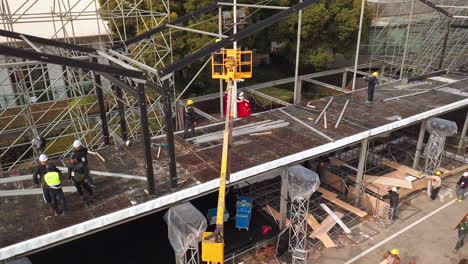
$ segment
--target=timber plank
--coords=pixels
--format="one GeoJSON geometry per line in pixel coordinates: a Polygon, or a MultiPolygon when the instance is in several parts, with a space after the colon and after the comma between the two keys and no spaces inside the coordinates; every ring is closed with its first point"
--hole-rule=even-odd
{"type": "Polygon", "coordinates": [[[332,192],[320,187],[318,187],[317,191],[318,191],[324,195],[325,195],[329,197],[337,197],[338,195],[332,192]]]}
{"type": "Polygon", "coordinates": [[[384,159],[383,164],[387,166],[406,173],[410,175],[418,178],[422,178],[423,176],[423,174],[415,170],[405,166],[389,160],[385,160],[384,159]]]}
{"type": "Polygon", "coordinates": [[[326,195],[322,195],[322,197],[343,208],[361,217],[363,217],[367,215],[367,213],[363,211],[358,208],[351,205],[335,197],[330,197],[326,195]]]}
{"type": "Polygon", "coordinates": [[[464,165],[464,166],[456,168],[447,172],[442,174],[441,177],[444,178],[451,176],[455,174],[457,174],[466,170],[468,170],[468,165],[464,165]]]}
{"type": "MultiPolygon", "coordinates": [[[[333,241],[328,235],[329,234],[323,233],[325,234],[320,234],[316,235],[316,238],[320,240],[324,245],[326,248],[337,247],[337,246],[333,241]]],[[[314,218],[312,214],[309,213],[307,218],[307,222],[312,229],[313,230],[317,230],[320,226],[319,222],[314,218]]]]}
{"type": "Polygon", "coordinates": [[[409,189],[413,189],[412,183],[404,179],[400,179],[388,177],[380,176],[373,176],[367,175],[364,177],[364,181],[376,184],[380,184],[390,186],[400,187],[409,189]]]}
{"type": "MultiPolygon", "coordinates": [[[[332,216],[328,215],[325,219],[316,230],[315,229],[309,237],[312,238],[316,238],[318,235],[325,234],[329,231],[330,231],[333,226],[337,223],[333,218],[332,216]]],[[[344,214],[335,211],[334,213],[341,219],[344,215],[344,214]]]]}

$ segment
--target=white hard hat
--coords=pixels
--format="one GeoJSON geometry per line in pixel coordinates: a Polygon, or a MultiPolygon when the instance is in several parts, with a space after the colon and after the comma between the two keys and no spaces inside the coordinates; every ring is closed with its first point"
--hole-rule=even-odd
{"type": "Polygon", "coordinates": [[[391,190],[394,192],[397,192],[397,188],[395,187],[394,186],[391,190]]]}
{"type": "Polygon", "coordinates": [[[45,154],[41,154],[39,157],[39,161],[44,162],[48,160],[48,158],[45,154]]]}
{"type": "Polygon", "coordinates": [[[464,172],[463,176],[468,176],[468,171],[467,171],[465,172],[464,172]]]}
{"type": "Polygon", "coordinates": [[[73,147],[76,147],[74,148],[81,146],[81,141],[79,140],[75,140],[73,143],[73,147]]]}

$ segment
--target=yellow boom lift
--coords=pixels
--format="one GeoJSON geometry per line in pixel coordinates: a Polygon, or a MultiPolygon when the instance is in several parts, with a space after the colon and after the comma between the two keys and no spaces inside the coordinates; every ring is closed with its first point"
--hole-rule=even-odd
{"type": "Polygon", "coordinates": [[[224,219],[225,205],[226,183],[230,175],[230,147],[232,140],[232,133],[234,114],[233,108],[237,102],[237,96],[233,91],[234,83],[239,79],[252,78],[252,51],[242,51],[239,49],[223,49],[219,52],[212,53],[212,78],[226,80],[227,85],[228,99],[226,104],[226,108],[225,128],[223,132],[223,141],[220,176],[220,181],[216,220],[216,228],[214,232],[204,232],[202,238],[202,260],[211,263],[224,263],[224,219]]]}

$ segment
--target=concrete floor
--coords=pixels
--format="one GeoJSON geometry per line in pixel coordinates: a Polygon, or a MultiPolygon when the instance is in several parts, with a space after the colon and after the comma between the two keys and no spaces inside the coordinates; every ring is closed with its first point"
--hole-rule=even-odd
{"type": "Polygon", "coordinates": [[[455,182],[458,180],[459,176],[446,179],[442,190],[445,190],[445,196],[439,196],[437,200],[432,201],[423,193],[410,201],[411,206],[421,209],[418,213],[404,220],[398,220],[389,227],[385,229],[381,229],[379,234],[357,246],[347,246],[335,248],[325,249],[310,256],[313,260],[309,263],[331,264],[344,263],[348,264],[352,263],[363,264],[377,264],[385,251],[395,248],[400,249],[400,258],[402,264],[407,264],[412,261],[418,264],[456,264],[463,258],[468,258],[468,239],[465,239],[465,246],[457,252],[454,251],[455,244],[457,239],[457,233],[453,228],[468,210],[468,199],[463,202],[453,202],[445,208],[404,232],[393,238],[387,241],[353,262],[347,262],[350,260],[378,244],[422,218],[448,203],[453,201],[455,182]]]}

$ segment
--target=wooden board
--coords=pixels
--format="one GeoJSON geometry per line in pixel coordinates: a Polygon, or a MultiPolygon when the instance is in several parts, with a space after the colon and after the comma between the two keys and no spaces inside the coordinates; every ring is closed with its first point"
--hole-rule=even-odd
{"type": "Polygon", "coordinates": [[[345,162],[339,159],[334,157],[330,157],[330,161],[332,165],[337,166],[339,167],[344,165],[345,163],[345,162]]]}
{"type": "Polygon", "coordinates": [[[318,187],[317,191],[329,197],[337,197],[338,195],[332,192],[320,187],[318,187]]]}
{"type": "MultiPolygon", "coordinates": [[[[325,233],[326,234],[319,234],[315,237],[318,239],[323,243],[326,248],[337,247],[337,246],[329,236],[325,233]]],[[[316,230],[318,229],[320,225],[318,221],[314,218],[312,214],[309,213],[307,218],[307,222],[312,229],[312,230],[316,230]]]]}
{"type": "Polygon", "coordinates": [[[345,190],[345,186],[343,181],[341,177],[327,170],[324,170],[324,175],[322,175],[321,180],[322,183],[327,185],[328,186],[341,193],[343,193],[345,190]]]}
{"type": "MultiPolygon", "coordinates": [[[[281,215],[277,210],[273,208],[268,205],[264,207],[263,206],[262,210],[269,214],[274,218],[277,223],[280,223],[281,215]]],[[[286,226],[289,227],[291,223],[292,222],[288,219],[286,219],[286,226]]]]}
{"type": "MultiPolygon", "coordinates": [[[[311,238],[315,238],[320,235],[325,234],[332,229],[335,224],[337,223],[333,218],[332,216],[328,215],[325,219],[316,230],[315,229],[309,237],[311,238]]],[[[342,213],[338,212],[335,211],[334,213],[341,219],[344,215],[342,213]]]]}
{"type": "Polygon", "coordinates": [[[388,160],[384,160],[383,163],[385,165],[391,167],[395,169],[406,173],[410,175],[418,178],[422,178],[424,175],[421,173],[415,170],[400,164],[388,160]]]}
{"type": "Polygon", "coordinates": [[[322,197],[343,208],[361,217],[363,217],[367,215],[367,213],[339,199],[335,197],[329,197],[325,195],[322,196],[322,197]]]}
{"type": "Polygon", "coordinates": [[[366,182],[368,182],[376,184],[380,184],[395,187],[400,187],[409,189],[413,189],[412,183],[403,179],[392,178],[388,177],[380,176],[375,176],[365,175],[364,180],[366,182]]]}
{"type": "MultiPolygon", "coordinates": [[[[366,193],[367,194],[361,194],[360,205],[368,210],[374,214],[378,215],[382,215],[389,210],[389,203],[374,196],[366,193]]],[[[353,196],[355,188],[354,186],[349,186],[348,198],[353,198],[353,196]]],[[[411,191],[410,189],[403,189],[401,190],[406,190],[411,191]]]]}
{"type": "Polygon", "coordinates": [[[442,174],[441,177],[441,178],[445,178],[462,172],[468,170],[468,165],[464,165],[464,166],[456,168],[447,172],[442,174]]]}

